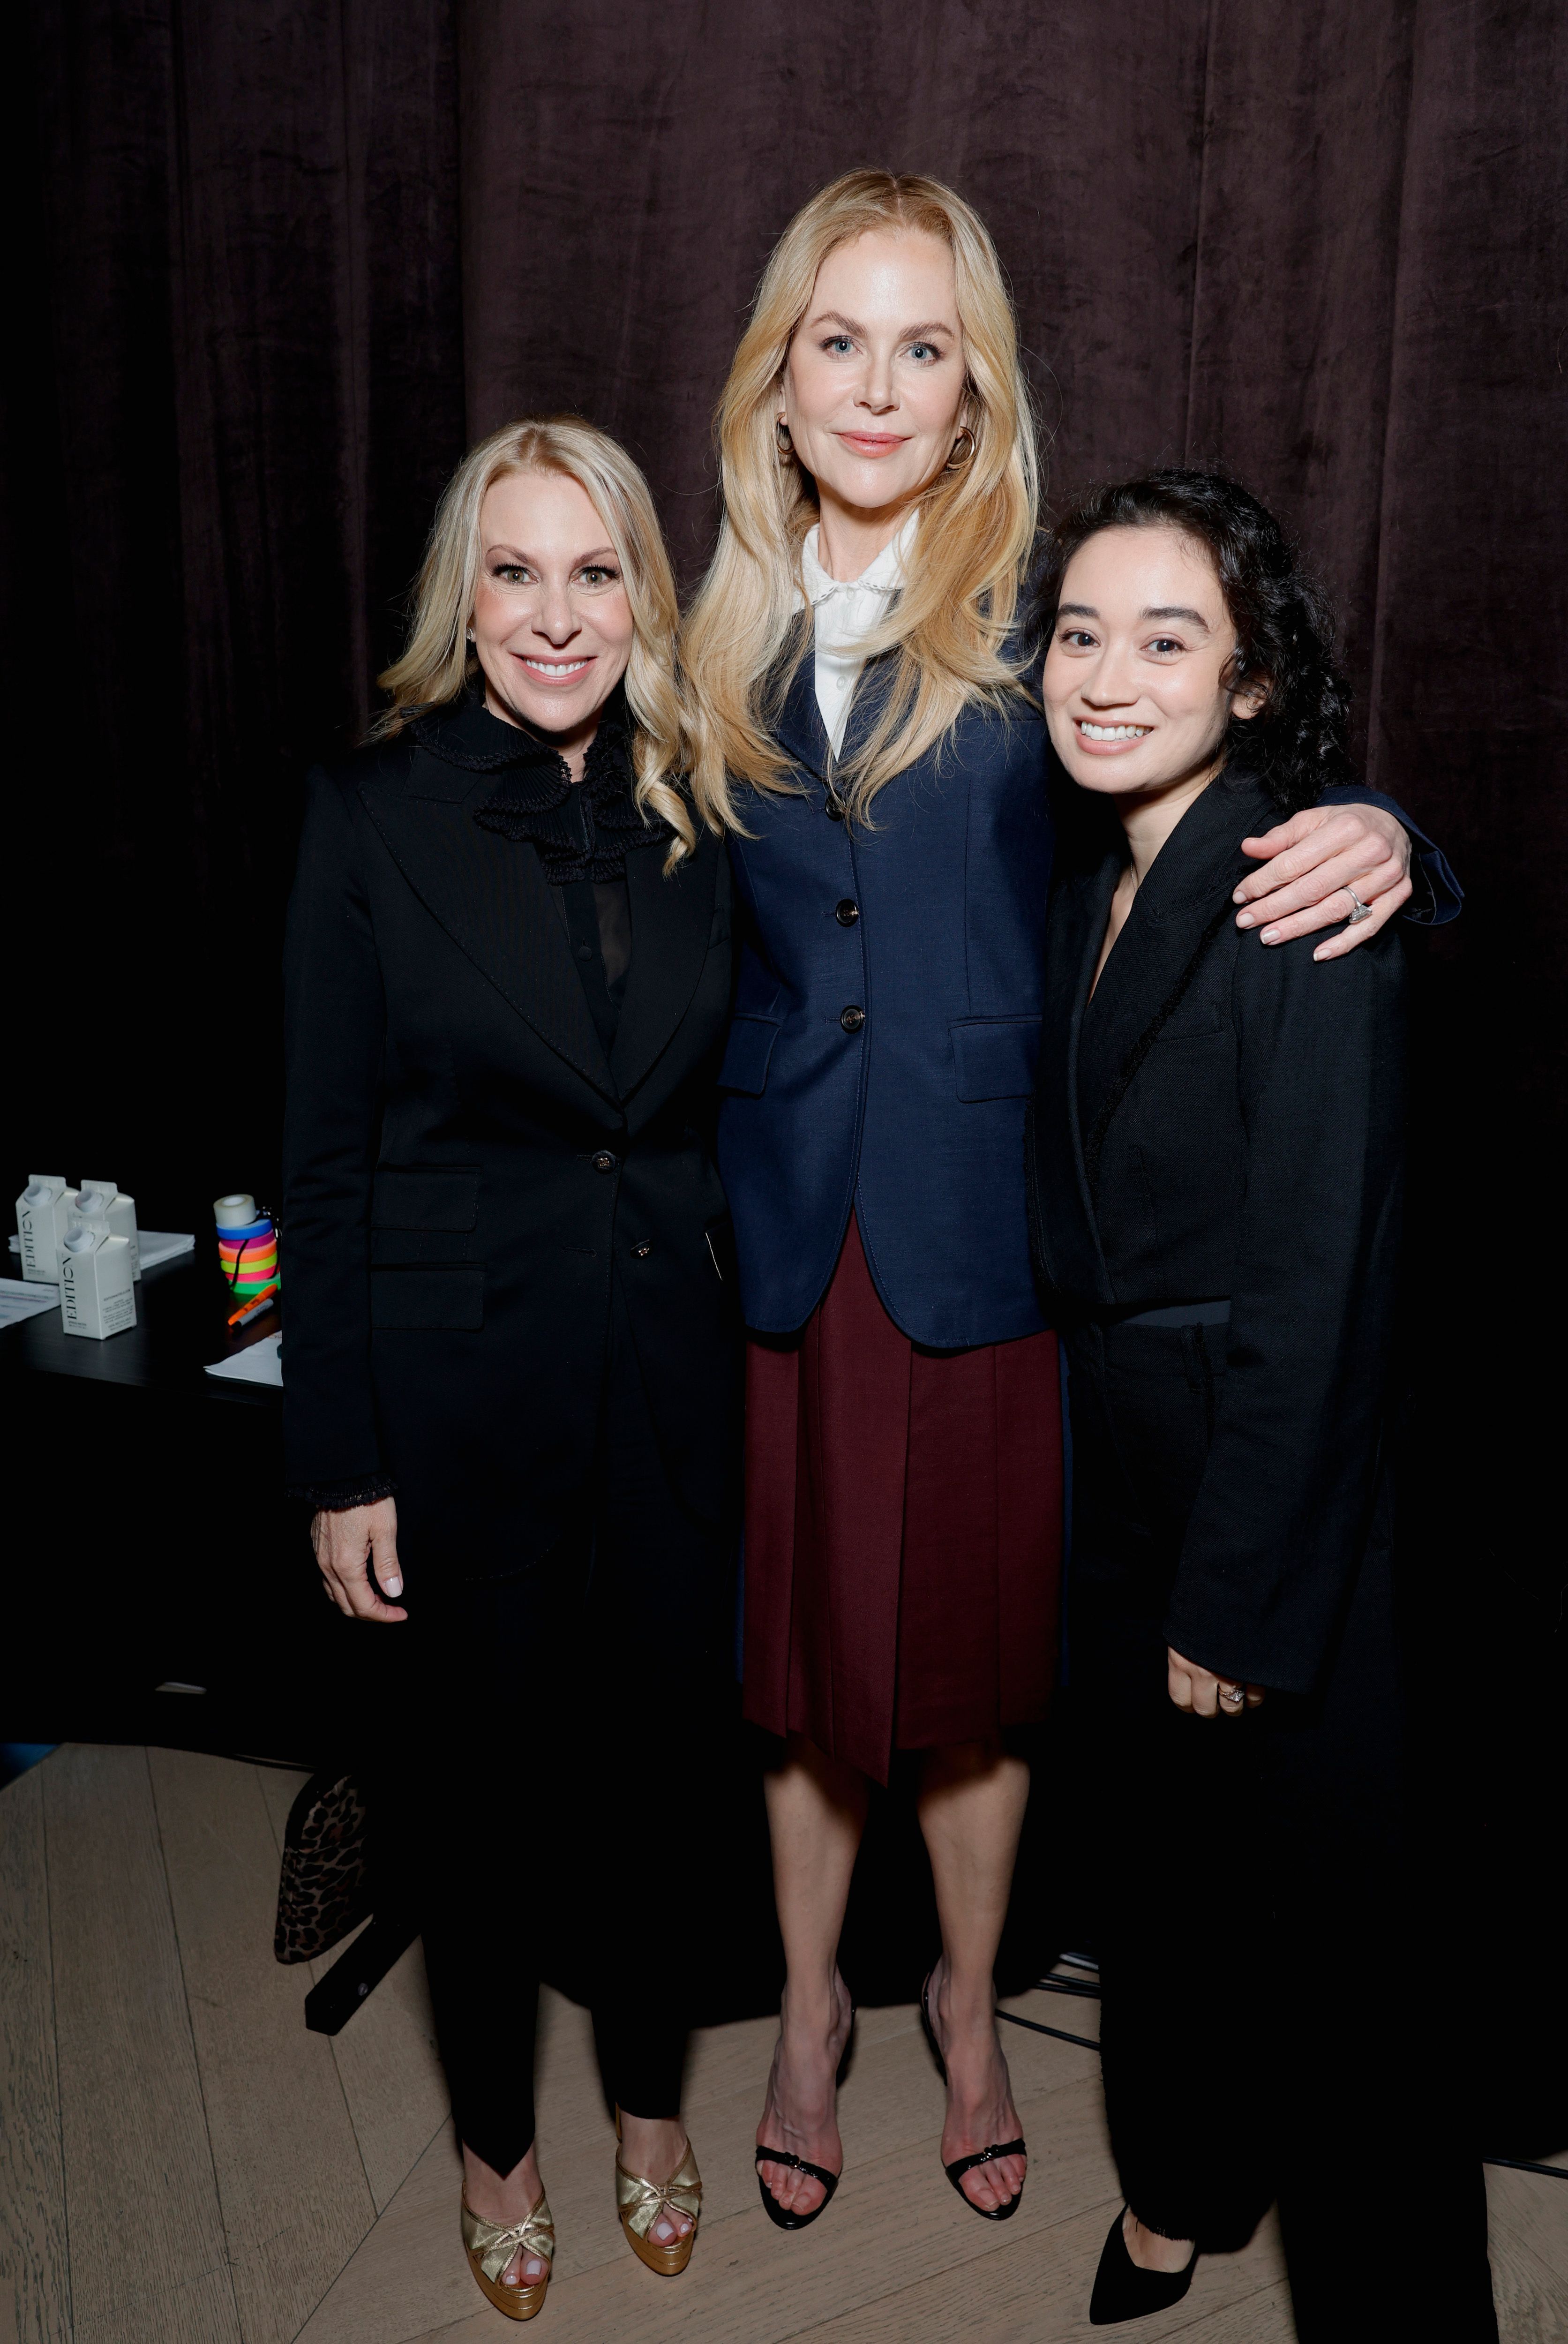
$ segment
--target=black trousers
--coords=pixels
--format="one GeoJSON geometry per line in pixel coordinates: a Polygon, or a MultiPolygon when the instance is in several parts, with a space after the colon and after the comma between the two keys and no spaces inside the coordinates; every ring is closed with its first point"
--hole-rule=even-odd
{"type": "Polygon", "coordinates": [[[1410,1855],[1390,1490],[1385,1482],[1326,1680],[1312,1700],[1270,1694],[1259,1711],[1207,1722],[1179,1712],[1168,1700],[1164,1620],[1185,1524],[1203,1469],[1224,1367],[1212,1329],[1086,1329],[1068,1341],[1075,1530],[1069,1601],[1069,1702],[1090,1795],[1090,1865],[1102,1934],[1103,2079],[1113,2148],[1128,2203],[1147,2226],[1215,2251],[1239,2248],[1278,2198],[1302,2344],[1409,2334],[1462,2344],[1493,2344],[1482,2168],[1448,2087],[1452,2070],[1423,1980],[1432,1968],[1432,1922],[1410,1855]]]}
{"type": "Polygon", "coordinates": [[[498,2172],[511,2172],[535,2137],[532,2086],[538,1981],[544,1969],[590,2001],[606,2094],[632,2115],[657,2118],[679,2114],[697,1885],[683,1869],[683,1845],[733,1668],[734,1531],[697,1520],[676,1496],[663,1465],[627,1323],[618,1306],[612,1313],[598,1462],[575,1518],[548,1555],[512,1574],[424,1587],[410,1567],[408,1627],[385,1632],[388,1645],[405,1638],[394,1714],[383,1722],[376,1798],[397,1814],[398,1859],[420,1923],[438,2034],[460,2137],[498,2172]]]}

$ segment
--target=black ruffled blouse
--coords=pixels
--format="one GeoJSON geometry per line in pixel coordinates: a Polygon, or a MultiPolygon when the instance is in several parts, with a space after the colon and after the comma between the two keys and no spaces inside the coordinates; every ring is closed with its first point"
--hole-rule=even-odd
{"type": "Polygon", "coordinates": [[[624,870],[627,853],[666,843],[672,834],[663,823],[645,821],[633,798],[632,754],[634,722],[620,682],[604,704],[580,783],[572,783],[565,761],[549,738],[494,717],[485,704],[481,687],[471,684],[460,701],[416,719],[413,729],[424,747],[451,763],[497,776],[496,791],[473,814],[479,824],[535,849],[545,874],[554,887],[592,1014],[607,1054],[612,1046],[631,959],[632,931],[624,870]]]}

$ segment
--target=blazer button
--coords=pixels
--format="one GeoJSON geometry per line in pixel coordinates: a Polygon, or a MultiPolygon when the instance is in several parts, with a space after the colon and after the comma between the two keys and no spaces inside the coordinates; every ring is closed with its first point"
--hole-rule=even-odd
{"type": "Polygon", "coordinates": [[[835,907],[835,916],[840,925],[847,928],[855,924],[860,915],[859,907],[855,901],[847,898],[840,901],[835,907]]]}
{"type": "Polygon", "coordinates": [[[608,1151],[601,1151],[593,1156],[592,1159],[592,1167],[601,1174],[610,1174],[617,1168],[617,1159],[613,1154],[608,1151]]]}
{"type": "Polygon", "coordinates": [[[833,822],[843,823],[845,817],[843,803],[830,787],[827,793],[824,809],[828,818],[833,822]]]}
{"type": "Polygon", "coordinates": [[[840,1015],[839,1022],[843,1029],[849,1034],[858,1033],[865,1022],[865,1013],[862,1007],[853,1005],[844,1008],[840,1015]]]}

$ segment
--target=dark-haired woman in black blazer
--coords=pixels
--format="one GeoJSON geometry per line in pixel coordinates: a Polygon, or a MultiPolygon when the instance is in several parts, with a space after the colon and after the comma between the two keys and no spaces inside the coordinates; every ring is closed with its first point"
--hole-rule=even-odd
{"type": "Polygon", "coordinates": [[[541,2308],[554,2239],[533,2144],[533,2040],[541,1916],[567,1904],[599,1962],[592,1999],[602,2066],[624,2125],[614,2193],[627,2238],[642,2262],[673,2276],[692,2254],[702,2187],[680,2117],[693,1811],[705,1700],[733,1663],[739,1325],[723,1278],[724,1202],[708,1144],[731,986],[728,871],[720,842],[695,825],[675,779],[674,590],[646,483],[615,442],[573,418],[502,430],[464,460],[437,516],[407,654],[384,678],[392,703],[366,750],[312,781],[288,924],[285,1430],[290,1481],[313,1504],[317,1561],[341,1611],[391,1629],[384,1657],[403,1673],[382,1704],[381,1802],[405,1818],[435,2011],[464,2158],[463,2238],[477,2281],[496,2308],[521,2320],[541,2308]]]}
{"type": "Polygon", "coordinates": [[[1199,2250],[1239,2248],[1278,2194],[1301,2338],[1494,2338],[1480,2170],[1451,2137],[1397,1968],[1410,1933],[1400,1817],[1401,1706],[1384,1438],[1399,1252],[1404,1117],[1404,969],[1395,928],[1323,969],[1305,942],[1268,949],[1235,928],[1231,898],[1248,866],[1239,844],[1340,778],[1345,701],[1326,612],[1264,509],[1231,483],[1173,471],[1091,496],[1057,532],[1043,688],[1053,742],[1069,782],[1064,861],[1049,922],[1047,1010],[1030,1149],[1037,1265],[1067,1348],[1076,1497],[1068,1634],[1071,1694],[1090,1756],[1103,1928],[1103,2048],[1108,2113],[1128,2204],[1105,2245],[1090,2319],[1105,2325],[1165,2308],[1185,2293],[1199,2250]]]}

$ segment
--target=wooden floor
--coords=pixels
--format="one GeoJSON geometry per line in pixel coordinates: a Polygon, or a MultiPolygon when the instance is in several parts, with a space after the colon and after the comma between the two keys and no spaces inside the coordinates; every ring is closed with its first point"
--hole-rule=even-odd
{"type": "MultiPolygon", "coordinates": [[[[66,1746],[0,1795],[0,2344],[467,2344],[512,2332],[474,2289],[457,2238],[458,2170],[417,1945],[335,2041],[307,2033],[299,2009],[311,1978],[271,1959],[278,1837],[298,1777],[236,1762],[154,1749],[66,1746]]],[[[961,2208],[936,2165],[941,2096],[910,2008],[866,2012],[841,2107],[848,2173],[829,2220],[805,2238],[780,2233],[763,2218],[752,2176],[751,2140],[775,2027],[760,2020],[706,2032],[694,2041],[686,2107],[706,2185],[704,2225],[691,2271],[677,2283],[653,2278],[630,2257],[612,2209],[612,2155],[584,2013],[547,1994],[539,2066],[540,2147],[560,2242],[542,2334],[561,2343],[635,2337],[641,2344],[1041,2344],[1086,2338],[1088,2285],[1118,2194],[1105,2140],[1095,2054],[1013,2027],[1005,2035],[1033,2165],[1024,2208],[1008,2226],[983,2226],[961,2208]]],[[[1505,2344],[1543,2344],[1568,2336],[1568,2183],[1495,2169],[1491,2175],[1493,2265],[1505,2344]]],[[[1140,2344],[1176,2335],[1219,2344],[1281,2344],[1293,2334],[1277,2238],[1270,2224],[1241,2256],[1205,2258],[1185,2303],[1138,2329],[1140,2344]]],[[[1094,2006],[1034,1994],[1011,2008],[1092,2034],[1094,2006]]]]}

